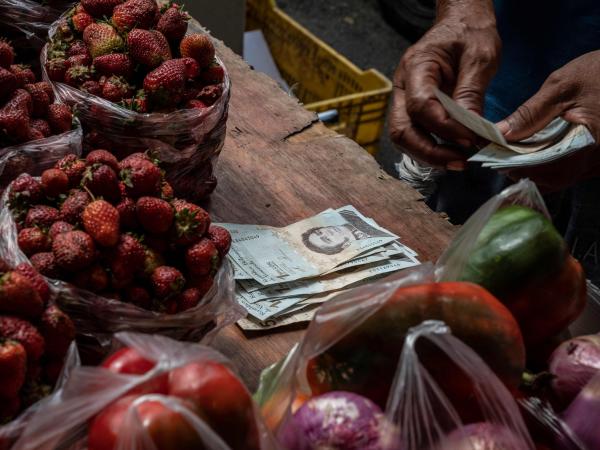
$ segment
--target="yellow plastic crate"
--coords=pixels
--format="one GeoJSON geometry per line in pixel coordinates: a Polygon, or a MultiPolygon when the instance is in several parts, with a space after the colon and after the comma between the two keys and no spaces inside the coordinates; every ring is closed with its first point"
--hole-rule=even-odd
{"type": "Polygon", "coordinates": [[[277,7],[276,0],[247,0],[247,30],[260,29],[264,35],[277,65],[283,77],[292,88],[293,92],[304,104],[307,109],[317,112],[322,112],[335,109],[339,115],[339,121],[329,127],[353,139],[374,155],[377,151],[379,139],[383,130],[388,102],[392,89],[392,82],[377,70],[373,69],[363,71],[307,30],[277,7]]]}

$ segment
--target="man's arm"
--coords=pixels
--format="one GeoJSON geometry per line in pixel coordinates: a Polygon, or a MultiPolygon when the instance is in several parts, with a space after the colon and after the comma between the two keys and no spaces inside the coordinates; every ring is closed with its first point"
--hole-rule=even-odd
{"type": "Polygon", "coordinates": [[[448,93],[463,106],[478,113],[482,112],[485,91],[498,66],[501,45],[496,26],[495,14],[491,0],[438,0],[436,23],[418,42],[408,49],[400,62],[394,78],[393,106],[390,121],[390,133],[394,143],[417,160],[433,166],[457,169],[463,168],[468,155],[454,148],[437,144],[431,133],[445,140],[467,147],[473,146],[476,138],[473,133],[449,117],[435,96],[435,89],[438,88],[448,93]]]}

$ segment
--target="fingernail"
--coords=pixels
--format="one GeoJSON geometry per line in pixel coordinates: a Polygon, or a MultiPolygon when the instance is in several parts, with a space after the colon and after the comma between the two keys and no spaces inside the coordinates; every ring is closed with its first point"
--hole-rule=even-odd
{"type": "Polygon", "coordinates": [[[497,127],[502,134],[505,135],[509,133],[510,131],[510,125],[504,120],[498,123],[497,122],[497,127]]]}
{"type": "Polygon", "coordinates": [[[473,146],[473,144],[470,140],[466,139],[459,139],[458,138],[457,143],[463,147],[469,148],[473,146]]]}
{"type": "Polygon", "coordinates": [[[453,162],[449,162],[446,166],[446,169],[452,171],[464,171],[466,168],[466,162],[462,161],[451,161],[453,162]]]}

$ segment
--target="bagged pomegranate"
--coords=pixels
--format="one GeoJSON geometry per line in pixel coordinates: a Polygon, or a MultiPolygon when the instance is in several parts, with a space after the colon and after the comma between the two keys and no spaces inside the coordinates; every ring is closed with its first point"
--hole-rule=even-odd
{"type": "Polygon", "coordinates": [[[115,338],[120,348],[107,358],[100,367],[80,367],[75,369],[63,389],[60,400],[43,404],[33,415],[24,429],[22,437],[10,450],[50,448],[101,450],[165,450],[170,449],[267,450],[276,448],[247,389],[235,374],[225,357],[213,349],[199,344],[178,342],[161,336],[130,333],[118,333],[115,338]]]}
{"type": "Polygon", "coordinates": [[[163,161],[167,178],[179,196],[196,202],[209,195],[216,186],[214,167],[224,142],[230,92],[229,76],[221,60],[216,56],[212,40],[203,30],[188,26],[189,16],[175,3],[160,8],[154,0],[131,0],[102,3],[84,0],[62,16],[50,29],[49,42],[42,52],[41,59],[46,79],[53,81],[58,99],[70,105],[77,106],[78,114],[87,133],[85,142],[92,148],[110,148],[121,158],[133,153],[150,149],[163,161]]]}
{"type": "Polygon", "coordinates": [[[23,173],[6,190],[1,206],[0,225],[4,238],[0,242],[0,255],[12,264],[30,262],[49,282],[60,306],[75,322],[79,336],[93,348],[104,345],[114,332],[128,330],[164,334],[179,339],[197,340],[237,320],[243,312],[233,299],[233,272],[225,257],[231,241],[227,231],[211,224],[210,215],[198,205],[174,197],[171,187],[164,179],[158,163],[146,154],[134,154],[120,161],[111,153],[101,149],[89,153],[84,161],[70,154],[42,173],[39,179],[23,173]]]}

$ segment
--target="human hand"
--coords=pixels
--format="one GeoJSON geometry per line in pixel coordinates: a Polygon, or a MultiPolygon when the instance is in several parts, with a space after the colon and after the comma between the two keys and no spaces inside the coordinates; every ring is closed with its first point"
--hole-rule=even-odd
{"type": "Polygon", "coordinates": [[[435,25],[415,44],[406,51],[396,71],[394,79],[393,104],[390,119],[390,133],[392,141],[416,160],[434,167],[459,170],[464,168],[469,155],[449,146],[437,144],[430,132],[447,141],[471,148],[477,139],[474,133],[449,117],[435,95],[436,87],[450,94],[458,103],[476,113],[482,114],[485,89],[498,67],[501,43],[496,27],[492,1],[447,0],[438,2],[438,18],[435,25]]]}
{"type": "Polygon", "coordinates": [[[600,175],[600,111],[600,51],[594,51],[578,57],[550,75],[537,93],[523,104],[512,114],[497,125],[508,141],[516,141],[526,138],[543,129],[554,119],[559,116],[569,122],[587,126],[596,141],[596,145],[549,164],[510,171],[506,173],[511,179],[530,178],[545,192],[549,192],[561,190],[579,181],[600,175]]]}

